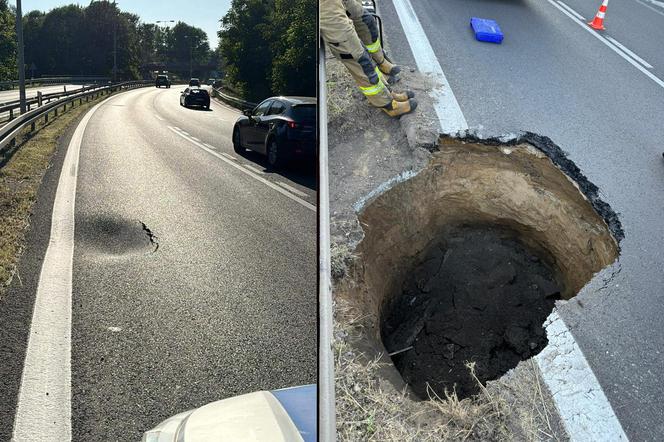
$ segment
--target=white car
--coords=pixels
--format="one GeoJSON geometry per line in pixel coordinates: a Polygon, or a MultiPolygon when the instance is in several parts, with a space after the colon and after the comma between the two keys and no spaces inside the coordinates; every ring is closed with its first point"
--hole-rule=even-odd
{"type": "Polygon", "coordinates": [[[317,385],[302,386],[271,391],[261,391],[233,397],[208,404],[196,409],[181,413],[167,419],[143,435],[142,442],[214,442],[218,441],[241,442],[247,441],[258,442],[315,442],[317,438],[317,385]]]}

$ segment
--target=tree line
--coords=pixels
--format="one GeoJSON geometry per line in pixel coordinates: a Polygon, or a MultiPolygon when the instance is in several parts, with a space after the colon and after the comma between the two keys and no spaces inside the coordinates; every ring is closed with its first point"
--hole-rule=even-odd
{"type": "Polygon", "coordinates": [[[8,5],[8,0],[0,0],[0,81],[12,80],[16,78],[15,74],[16,70],[16,48],[15,21],[15,17],[8,5]]]}
{"type": "Polygon", "coordinates": [[[277,94],[314,96],[316,92],[317,44],[317,0],[233,0],[230,11],[221,19],[221,29],[218,33],[220,43],[217,51],[225,67],[225,82],[248,100],[254,100],[277,94]]]}
{"type": "MultiPolygon", "coordinates": [[[[316,0],[233,0],[230,10],[220,19],[219,46],[212,51],[206,34],[202,29],[180,22],[168,27],[153,23],[143,23],[137,15],[120,10],[116,3],[108,0],[96,0],[85,6],[73,4],[57,7],[47,12],[31,11],[23,15],[25,61],[27,77],[73,75],[113,77],[114,55],[117,68],[116,79],[132,79],[149,78],[154,70],[167,71],[184,79],[191,75],[206,78],[213,71],[222,72],[224,83],[232,90],[246,99],[255,101],[274,94],[293,95],[314,95],[316,91],[316,0]]],[[[0,0],[0,81],[17,79],[16,54],[15,15],[7,0],[0,0]]]]}

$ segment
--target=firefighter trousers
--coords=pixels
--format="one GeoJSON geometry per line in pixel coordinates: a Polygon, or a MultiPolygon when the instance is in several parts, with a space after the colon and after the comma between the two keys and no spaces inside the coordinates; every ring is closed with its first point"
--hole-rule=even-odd
{"type": "Polygon", "coordinates": [[[348,16],[353,22],[356,31],[360,39],[373,59],[377,64],[381,64],[385,59],[384,51],[381,45],[379,29],[374,17],[363,8],[360,0],[342,0],[348,16]]]}
{"type": "Polygon", "coordinates": [[[384,107],[392,103],[392,98],[382,74],[376,66],[372,58],[360,39],[353,23],[347,14],[343,0],[320,0],[319,17],[320,34],[327,44],[332,54],[344,64],[371,105],[378,107],[384,107]]]}

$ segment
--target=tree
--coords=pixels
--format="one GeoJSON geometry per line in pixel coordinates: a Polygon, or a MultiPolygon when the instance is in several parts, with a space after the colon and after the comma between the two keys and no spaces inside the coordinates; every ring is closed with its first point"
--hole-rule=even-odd
{"type": "Polygon", "coordinates": [[[220,40],[219,48],[222,57],[225,61],[225,81],[246,99],[257,101],[270,95],[272,91],[269,79],[271,74],[272,64],[272,56],[269,43],[265,38],[269,25],[268,18],[270,13],[274,8],[274,2],[269,0],[233,0],[229,12],[221,19],[221,29],[218,33],[220,40]]]}
{"type": "Polygon", "coordinates": [[[17,47],[15,29],[15,16],[12,10],[9,8],[7,0],[0,0],[0,81],[14,80],[18,77],[16,63],[16,51],[17,47]]]}
{"type": "Polygon", "coordinates": [[[285,95],[295,95],[316,96],[316,74],[317,46],[316,42],[317,28],[317,2],[310,0],[275,0],[275,10],[272,14],[269,39],[275,42],[271,48],[272,54],[271,86],[273,91],[281,91],[285,95]]]}
{"type": "Polygon", "coordinates": [[[316,92],[316,50],[317,2],[313,0],[233,0],[230,11],[221,19],[221,29],[218,33],[220,40],[219,51],[227,85],[249,100],[258,101],[271,95],[303,95],[314,96],[316,92]]]}
{"type": "Polygon", "coordinates": [[[184,77],[189,76],[190,64],[197,76],[200,75],[200,66],[207,66],[209,60],[211,55],[207,34],[201,29],[179,21],[170,31],[166,37],[166,45],[169,51],[167,55],[172,67],[184,77]]]}

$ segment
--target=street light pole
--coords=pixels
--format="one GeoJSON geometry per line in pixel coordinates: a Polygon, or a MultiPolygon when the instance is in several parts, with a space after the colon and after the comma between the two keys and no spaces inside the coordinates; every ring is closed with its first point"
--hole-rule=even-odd
{"type": "Polygon", "coordinates": [[[22,17],[21,0],[16,0],[16,27],[18,43],[18,60],[19,82],[19,88],[20,110],[21,114],[26,113],[26,102],[25,79],[25,68],[24,53],[23,36],[22,17]]]}

